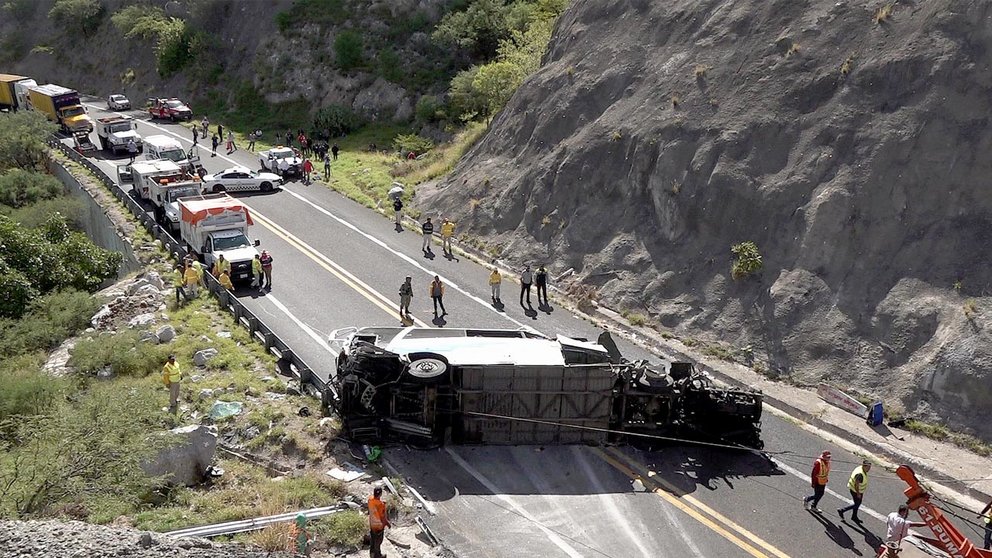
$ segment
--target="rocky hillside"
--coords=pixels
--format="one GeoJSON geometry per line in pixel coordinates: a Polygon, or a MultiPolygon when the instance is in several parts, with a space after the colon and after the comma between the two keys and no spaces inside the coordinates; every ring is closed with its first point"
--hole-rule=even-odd
{"type": "Polygon", "coordinates": [[[511,261],[548,262],[557,273],[573,267],[575,279],[595,288],[600,302],[642,315],[683,337],[719,339],[736,348],[751,346],[771,372],[801,383],[827,381],[879,396],[912,416],[942,420],[992,440],[992,426],[981,413],[992,405],[992,305],[985,296],[992,274],[987,248],[992,240],[992,201],[987,192],[992,129],[988,126],[992,93],[992,4],[978,0],[851,3],[832,0],[576,0],[559,21],[541,69],[520,88],[483,138],[441,184],[418,192],[418,202],[459,220],[462,229],[489,238],[511,261]],[[733,279],[731,245],[753,240],[763,257],[763,269],[747,278],[733,279]]]}
{"type": "Polygon", "coordinates": [[[277,0],[267,1],[209,0],[151,0],[139,3],[128,0],[82,0],[65,4],[91,4],[101,9],[83,24],[78,18],[52,16],[51,10],[58,0],[8,0],[0,4],[0,73],[17,73],[99,95],[122,92],[135,100],[157,95],[174,95],[218,105],[301,102],[312,111],[331,104],[348,108],[371,120],[408,121],[420,96],[446,88],[452,75],[469,61],[431,41],[430,32],[453,3],[447,0],[277,0]],[[171,57],[171,63],[163,67],[158,31],[169,18],[177,18],[189,46],[171,57]],[[159,20],[144,33],[130,36],[114,18],[130,5],[133,16],[156,15],[159,20]],[[338,53],[350,46],[348,59],[342,60],[338,53]]]}

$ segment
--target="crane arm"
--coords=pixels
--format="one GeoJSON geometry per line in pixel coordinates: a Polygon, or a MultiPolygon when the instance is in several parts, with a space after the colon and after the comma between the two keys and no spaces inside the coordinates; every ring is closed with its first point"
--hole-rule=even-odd
{"type": "Polygon", "coordinates": [[[904,492],[907,498],[907,504],[910,509],[917,511],[922,519],[936,536],[932,539],[926,538],[927,542],[943,550],[952,558],[992,558],[992,551],[980,550],[956,528],[950,522],[939,509],[930,502],[930,496],[920,484],[913,471],[909,466],[900,465],[896,472],[899,477],[907,483],[908,487],[904,492]]]}

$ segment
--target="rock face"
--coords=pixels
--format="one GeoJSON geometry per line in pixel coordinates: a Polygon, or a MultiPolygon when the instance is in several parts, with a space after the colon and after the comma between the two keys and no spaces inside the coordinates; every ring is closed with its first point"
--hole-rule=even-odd
{"type": "Polygon", "coordinates": [[[167,476],[166,481],[171,484],[181,486],[193,486],[203,482],[205,472],[212,463],[216,449],[217,439],[217,429],[212,426],[193,425],[174,429],[169,432],[180,437],[181,441],[165,449],[154,459],[141,467],[150,476],[167,476]]]}
{"type": "Polygon", "coordinates": [[[988,124],[992,94],[992,4],[976,0],[897,3],[892,13],[878,18],[875,4],[817,1],[577,0],[560,19],[541,69],[518,90],[484,137],[440,184],[418,190],[418,205],[456,218],[461,229],[486,237],[512,261],[551,264],[552,275],[574,267],[574,279],[593,287],[604,304],[649,315],[653,320],[686,335],[709,335],[736,346],[752,345],[776,371],[802,383],[823,380],[873,393],[919,417],[943,420],[992,440],[992,425],[977,411],[992,403],[992,349],[988,331],[990,306],[983,296],[992,274],[986,248],[992,239],[992,198],[986,194],[992,128],[988,124]],[[765,262],[759,274],[739,281],[731,278],[732,245],[755,241],[765,262]]]}
{"type": "Polygon", "coordinates": [[[130,528],[95,525],[76,521],[0,521],[0,545],[4,556],[25,557],[111,556],[134,558],[149,558],[166,556],[180,558],[263,558],[269,556],[273,558],[290,557],[291,553],[262,551],[231,543],[220,544],[201,539],[175,539],[161,534],[143,532],[130,528]]]}

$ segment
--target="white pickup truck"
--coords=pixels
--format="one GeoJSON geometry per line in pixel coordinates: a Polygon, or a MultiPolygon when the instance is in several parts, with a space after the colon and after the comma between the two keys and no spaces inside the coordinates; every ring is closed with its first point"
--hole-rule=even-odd
{"type": "Polygon", "coordinates": [[[141,137],[136,131],[137,124],[132,118],[121,116],[98,118],[96,128],[102,150],[110,150],[115,155],[128,152],[128,141],[133,140],[139,152],[143,151],[143,142],[141,137]]]}
{"type": "Polygon", "coordinates": [[[192,198],[187,197],[177,200],[181,215],[180,228],[180,238],[187,246],[188,250],[202,260],[210,270],[221,254],[231,265],[230,279],[234,282],[242,282],[252,280],[251,264],[258,252],[255,247],[259,245],[259,241],[252,241],[248,236],[248,227],[252,225],[252,220],[247,207],[226,194],[205,195],[192,198]]]}

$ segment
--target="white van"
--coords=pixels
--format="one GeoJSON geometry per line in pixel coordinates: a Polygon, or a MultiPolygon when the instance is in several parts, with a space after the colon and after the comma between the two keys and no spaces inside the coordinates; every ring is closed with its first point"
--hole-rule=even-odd
{"type": "Polygon", "coordinates": [[[168,160],[173,162],[182,167],[186,167],[190,163],[188,154],[182,147],[178,140],[165,135],[152,135],[144,138],[143,144],[145,158],[151,160],[168,160]]]}

